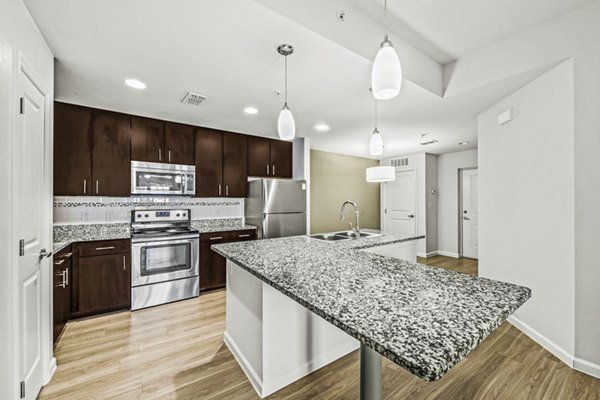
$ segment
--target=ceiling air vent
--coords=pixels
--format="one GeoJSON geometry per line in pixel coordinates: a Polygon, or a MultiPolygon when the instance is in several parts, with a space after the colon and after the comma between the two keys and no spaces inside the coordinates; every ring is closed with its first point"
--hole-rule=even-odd
{"type": "Polygon", "coordinates": [[[206,100],[206,96],[190,92],[189,91],[181,101],[182,103],[191,105],[198,106],[203,102],[206,100]]]}
{"type": "Polygon", "coordinates": [[[423,141],[419,144],[422,145],[429,145],[434,144],[440,142],[437,140],[431,139],[433,140],[423,141]]]}
{"type": "Polygon", "coordinates": [[[409,162],[409,158],[407,157],[404,158],[394,159],[391,160],[391,166],[395,167],[408,166],[409,162]]]}

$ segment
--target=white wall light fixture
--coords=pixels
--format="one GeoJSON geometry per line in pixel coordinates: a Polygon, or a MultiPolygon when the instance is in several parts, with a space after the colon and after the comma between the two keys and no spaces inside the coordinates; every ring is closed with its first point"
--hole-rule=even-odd
{"type": "Polygon", "coordinates": [[[387,0],[384,0],[385,30],[384,40],[381,44],[374,61],[372,69],[371,84],[374,97],[379,100],[387,100],[396,97],[399,93],[402,81],[402,73],[400,61],[391,41],[389,40],[387,30],[387,0]]]}
{"type": "Polygon", "coordinates": [[[395,181],[395,167],[391,166],[377,166],[375,167],[370,167],[366,169],[366,182],[384,182],[395,181]]]}
{"type": "Polygon", "coordinates": [[[287,56],[291,55],[294,50],[292,46],[287,44],[278,45],[277,51],[284,56],[285,62],[285,97],[284,104],[278,118],[278,131],[279,137],[283,140],[292,140],[295,136],[295,122],[292,114],[287,105],[287,56]]]}

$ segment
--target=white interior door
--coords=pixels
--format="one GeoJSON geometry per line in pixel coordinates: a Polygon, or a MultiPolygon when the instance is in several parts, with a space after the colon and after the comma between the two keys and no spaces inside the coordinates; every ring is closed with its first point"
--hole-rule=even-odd
{"type": "Polygon", "coordinates": [[[478,259],[478,203],[477,199],[478,185],[478,173],[477,169],[461,170],[462,194],[462,208],[461,212],[462,230],[462,256],[469,258],[478,259]]]}
{"type": "Polygon", "coordinates": [[[415,170],[410,170],[406,171],[397,171],[395,181],[385,183],[384,191],[385,197],[385,205],[384,209],[385,217],[385,226],[384,230],[390,233],[412,235],[416,234],[416,174],[415,170]]]}
{"type": "Polygon", "coordinates": [[[44,248],[44,240],[48,240],[44,234],[47,224],[44,219],[46,206],[44,199],[46,193],[44,168],[45,162],[44,148],[45,144],[45,112],[44,96],[23,72],[19,71],[18,88],[21,99],[21,105],[17,112],[15,135],[15,178],[14,186],[18,202],[16,216],[17,225],[15,229],[19,242],[20,252],[18,267],[19,286],[18,291],[18,333],[18,374],[24,385],[25,399],[35,399],[41,388],[43,381],[43,335],[44,331],[42,319],[43,307],[48,307],[48,299],[42,301],[44,293],[47,297],[48,290],[42,287],[41,268],[50,268],[48,257],[42,257],[48,253],[44,248]]]}

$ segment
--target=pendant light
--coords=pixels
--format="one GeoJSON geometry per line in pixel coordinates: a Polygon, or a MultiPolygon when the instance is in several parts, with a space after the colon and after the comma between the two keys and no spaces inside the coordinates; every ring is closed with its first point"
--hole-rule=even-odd
{"type": "Polygon", "coordinates": [[[377,166],[375,167],[370,167],[366,169],[366,182],[386,182],[395,181],[395,167],[391,166],[377,166]]]}
{"type": "Polygon", "coordinates": [[[372,71],[371,83],[374,97],[379,100],[386,100],[396,97],[399,93],[402,81],[402,76],[401,65],[397,54],[391,42],[388,37],[387,30],[387,0],[384,0],[385,30],[384,40],[381,44],[374,61],[372,71]]]}
{"type": "Polygon", "coordinates": [[[288,107],[287,102],[287,56],[292,54],[294,50],[292,46],[287,44],[281,44],[277,49],[278,53],[284,56],[285,62],[285,97],[284,104],[278,118],[278,131],[279,137],[283,140],[290,140],[294,139],[295,133],[295,122],[292,114],[288,107]]]}
{"type": "Polygon", "coordinates": [[[383,154],[383,142],[382,137],[378,130],[377,125],[377,101],[375,98],[375,127],[370,139],[369,151],[371,156],[379,156],[383,154]]]}

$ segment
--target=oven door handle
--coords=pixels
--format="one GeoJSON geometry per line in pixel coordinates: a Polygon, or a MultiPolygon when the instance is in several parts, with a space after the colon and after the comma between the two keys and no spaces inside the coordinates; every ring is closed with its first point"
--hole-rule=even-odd
{"type": "Polygon", "coordinates": [[[132,238],[131,242],[139,245],[146,243],[152,243],[153,245],[164,244],[169,244],[192,243],[195,241],[199,240],[199,233],[194,235],[184,235],[173,237],[173,239],[168,239],[164,237],[150,238],[132,238]]]}

